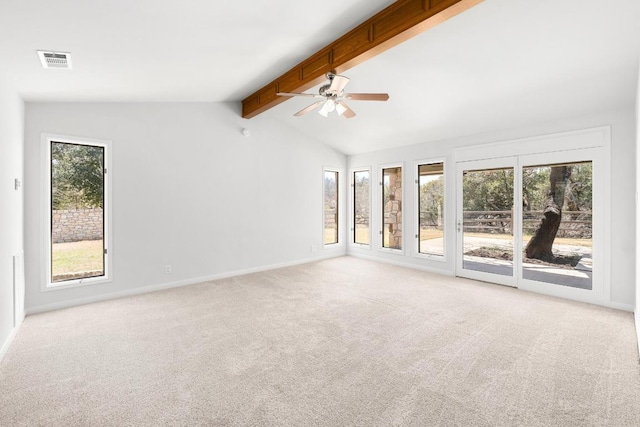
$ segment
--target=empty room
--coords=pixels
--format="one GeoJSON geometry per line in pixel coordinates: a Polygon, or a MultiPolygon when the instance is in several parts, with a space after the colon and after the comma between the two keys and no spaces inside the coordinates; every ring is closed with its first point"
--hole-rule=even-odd
{"type": "Polygon", "coordinates": [[[640,162],[640,3],[636,0],[360,0],[240,2],[155,0],[151,1],[1,0],[0,13],[0,426],[640,426],[640,286],[638,266],[640,162]]]}

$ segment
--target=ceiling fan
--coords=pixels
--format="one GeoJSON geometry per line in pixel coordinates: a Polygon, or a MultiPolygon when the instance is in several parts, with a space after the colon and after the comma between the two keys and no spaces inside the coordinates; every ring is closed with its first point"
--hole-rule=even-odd
{"type": "Polygon", "coordinates": [[[388,93],[344,93],[345,88],[350,79],[344,76],[330,72],[325,75],[330,82],[320,87],[319,94],[279,92],[277,95],[284,96],[298,96],[314,98],[320,98],[321,100],[314,103],[295,113],[294,116],[301,116],[321,106],[319,114],[325,117],[331,112],[336,111],[337,114],[346,118],[353,118],[356,114],[345,102],[345,100],[388,101],[389,97],[388,93]]]}

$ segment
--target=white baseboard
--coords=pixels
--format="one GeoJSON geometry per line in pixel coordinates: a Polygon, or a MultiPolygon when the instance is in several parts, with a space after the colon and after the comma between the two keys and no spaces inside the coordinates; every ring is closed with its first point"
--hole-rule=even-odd
{"type": "Polygon", "coordinates": [[[0,349],[0,363],[1,363],[8,350],[14,339],[21,325],[21,323],[12,329],[12,330],[5,341],[0,349]]]}
{"type": "MultiPolygon", "coordinates": [[[[375,256],[358,253],[350,252],[346,255],[369,260],[419,270],[447,276],[455,276],[454,272],[447,270],[442,270],[393,260],[381,258],[375,256]]],[[[588,303],[595,304],[611,308],[629,312],[634,312],[634,306],[629,304],[621,303],[613,301],[608,302],[604,301],[593,302],[589,301],[581,301],[588,303]]],[[[640,343],[640,319],[636,315],[636,323],[640,343]]],[[[559,298],[564,298],[556,295],[550,295],[559,298]]],[[[542,292],[534,292],[544,295],[542,292]]]]}
{"type": "Polygon", "coordinates": [[[640,359],[640,307],[637,307],[634,314],[636,332],[637,336],[637,341],[639,357],[640,359]]]}
{"type": "Polygon", "coordinates": [[[451,271],[439,269],[408,263],[392,260],[364,254],[350,252],[346,255],[358,258],[360,258],[377,262],[380,262],[397,266],[423,271],[446,276],[451,276],[455,275],[451,271]]]}
{"type": "Polygon", "coordinates": [[[603,304],[603,305],[616,309],[633,313],[635,309],[633,305],[611,301],[612,302],[606,303],[603,304]]]}
{"type": "Polygon", "coordinates": [[[146,286],[83,298],[26,308],[26,314],[31,315],[51,311],[108,300],[174,288],[227,278],[298,265],[344,256],[344,252],[333,252],[331,253],[298,260],[275,264],[227,272],[206,276],[159,284],[146,286]]]}

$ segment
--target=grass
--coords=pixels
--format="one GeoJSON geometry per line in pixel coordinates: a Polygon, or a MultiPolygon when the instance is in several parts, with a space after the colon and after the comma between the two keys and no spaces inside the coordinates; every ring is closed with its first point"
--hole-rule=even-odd
{"type": "Polygon", "coordinates": [[[368,225],[362,224],[358,224],[357,223],[355,233],[356,231],[356,241],[361,244],[369,244],[370,242],[370,238],[369,229],[368,225]]]}
{"type": "Polygon", "coordinates": [[[324,231],[324,244],[332,244],[336,243],[335,238],[336,240],[336,229],[334,228],[325,228],[324,231]]]}
{"type": "Polygon", "coordinates": [[[444,237],[444,232],[443,230],[431,229],[421,229],[420,232],[420,240],[429,240],[433,239],[442,238],[444,237]]]}
{"type": "Polygon", "coordinates": [[[93,271],[103,271],[103,244],[102,240],[94,240],[92,241],[86,241],[52,244],[52,272],[54,277],[59,275],[84,272],[93,271]]]}
{"type": "MultiPolygon", "coordinates": [[[[554,244],[565,245],[570,245],[588,247],[592,247],[592,239],[566,238],[561,238],[557,237],[554,241],[554,244]]],[[[477,237],[489,239],[510,240],[514,238],[509,234],[498,234],[465,232],[464,235],[468,237],[477,237]]],[[[444,237],[444,233],[443,230],[431,229],[420,229],[420,241],[435,239],[444,237]]],[[[369,230],[367,226],[359,223],[356,228],[356,237],[358,242],[368,244],[369,242],[369,230]]],[[[325,241],[329,241],[334,238],[335,229],[325,229],[325,241]]],[[[531,239],[532,235],[523,235],[523,240],[526,244],[531,239]]],[[[388,245],[387,240],[384,244],[388,245]]]]}
{"type": "MultiPolygon", "coordinates": [[[[358,243],[369,244],[369,230],[367,226],[362,224],[358,224],[356,228],[356,236],[358,243]]],[[[420,237],[421,241],[435,239],[443,237],[443,230],[431,230],[433,229],[424,230],[424,229],[420,231],[420,237]]],[[[389,235],[385,234],[384,244],[388,247],[388,236],[389,235]]]]}
{"type": "MultiPolygon", "coordinates": [[[[369,231],[368,226],[359,223],[356,227],[356,239],[358,243],[365,244],[369,244],[370,240],[369,239],[369,231]]],[[[332,241],[335,237],[335,228],[325,228],[324,232],[325,232],[324,238],[325,238],[324,242],[332,241]]],[[[351,236],[348,237],[351,239],[351,236]]]]}

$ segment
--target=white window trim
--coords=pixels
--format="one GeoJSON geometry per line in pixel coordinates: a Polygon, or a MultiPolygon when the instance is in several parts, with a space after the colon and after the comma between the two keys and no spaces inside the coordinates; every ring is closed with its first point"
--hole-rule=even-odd
{"type": "Polygon", "coordinates": [[[329,166],[324,166],[322,174],[322,241],[321,239],[323,249],[332,249],[344,246],[344,220],[343,222],[344,215],[343,200],[345,200],[343,192],[344,191],[343,178],[344,174],[342,169],[329,166]],[[325,191],[324,178],[325,172],[334,172],[338,174],[337,191],[337,209],[338,213],[337,220],[337,228],[338,226],[337,234],[338,242],[325,244],[324,242],[325,222],[324,197],[325,191]]]}
{"type": "Polygon", "coordinates": [[[349,189],[349,213],[348,217],[349,225],[348,229],[350,232],[350,237],[348,241],[351,246],[362,249],[371,249],[371,244],[373,237],[372,206],[372,188],[373,178],[371,166],[366,166],[362,167],[357,167],[350,169],[349,178],[350,176],[349,189]],[[357,172],[363,172],[365,171],[369,173],[369,244],[357,243],[355,241],[355,185],[354,174],[357,172]]]}
{"type": "Polygon", "coordinates": [[[407,241],[406,236],[407,231],[405,222],[406,188],[406,172],[404,162],[398,162],[392,163],[378,165],[378,188],[377,193],[378,207],[378,211],[377,215],[380,215],[379,227],[377,239],[378,239],[378,250],[381,252],[399,255],[405,255],[406,241],[407,241]],[[402,168],[402,200],[401,221],[403,229],[402,238],[402,249],[386,248],[383,245],[383,230],[384,224],[383,209],[384,209],[382,188],[383,186],[383,169],[397,168],[398,167],[402,168]]]}
{"type": "Polygon", "coordinates": [[[449,218],[447,216],[447,180],[446,176],[447,170],[447,163],[445,158],[433,158],[435,159],[419,160],[414,162],[414,185],[413,189],[414,197],[414,208],[416,215],[414,226],[415,231],[414,236],[414,257],[417,258],[440,262],[447,262],[447,256],[448,250],[447,239],[448,235],[447,230],[449,218]],[[419,209],[420,205],[419,194],[419,166],[438,163],[443,163],[443,191],[444,195],[443,212],[443,216],[445,223],[443,237],[443,255],[429,254],[419,253],[419,237],[420,233],[419,218],[419,209]]]}
{"type": "Polygon", "coordinates": [[[42,214],[41,229],[41,253],[43,257],[41,284],[41,291],[44,292],[110,282],[112,281],[112,238],[111,234],[112,226],[111,199],[112,178],[111,165],[111,141],[43,133],[41,137],[41,154],[42,161],[41,170],[43,174],[43,185],[41,189],[41,210],[42,214]],[[50,173],[51,157],[51,142],[56,142],[104,147],[104,166],[107,171],[104,181],[105,188],[104,192],[103,209],[105,221],[104,226],[104,246],[107,251],[104,258],[104,276],[71,280],[60,283],[51,283],[51,276],[51,178],[50,173]]]}

